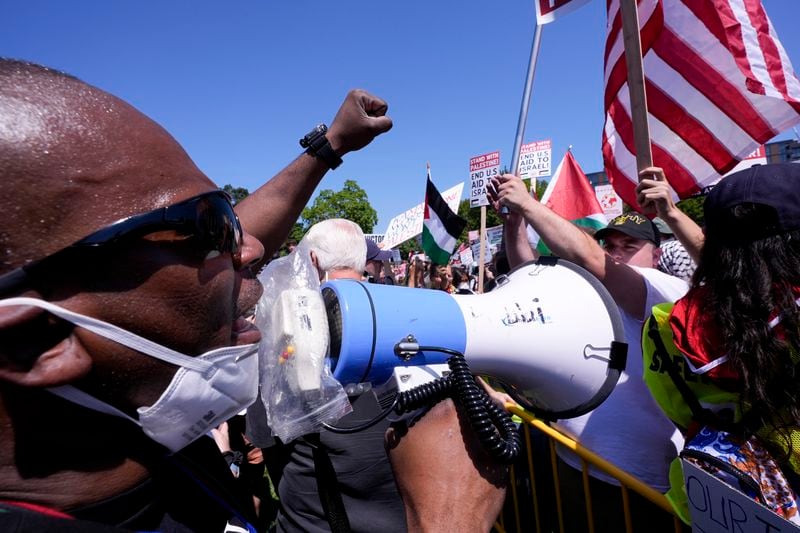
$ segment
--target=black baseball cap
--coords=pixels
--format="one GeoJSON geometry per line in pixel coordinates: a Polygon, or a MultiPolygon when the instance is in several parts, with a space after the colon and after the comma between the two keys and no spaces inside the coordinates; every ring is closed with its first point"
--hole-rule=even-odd
{"type": "Polygon", "coordinates": [[[634,238],[650,241],[656,246],[660,246],[660,234],[658,229],[652,221],[643,215],[636,213],[626,213],[618,216],[611,220],[606,227],[598,231],[594,235],[595,239],[600,240],[605,239],[611,231],[617,231],[634,238]]]}
{"type": "Polygon", "coordinates": [[[800,229],[800,163],[779,163],[773,164],[757,165],[735,173],[723,179],[711,190],[704,203],[704,215],[707,235],[738,240],[753,240],[780,234],[800,229]],[[763,223],[746,231],[733,224],[731,208],[748,203],[764,205],[774,208],[775,216],[764,220],[763,223]],[[737,235],[727,235],[732,231],[736,231],[737,235]]]}

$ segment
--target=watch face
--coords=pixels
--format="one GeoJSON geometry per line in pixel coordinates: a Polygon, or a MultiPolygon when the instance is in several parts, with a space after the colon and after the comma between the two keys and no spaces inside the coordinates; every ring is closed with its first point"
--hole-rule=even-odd
{"type": "Polygon", "coordinates": [[[308,148],[314,141],[327,132],[327,126],[324,124],[319,124],[307,134],[304,138],[300,140],[300,145],[304,148],[308,148]]]}

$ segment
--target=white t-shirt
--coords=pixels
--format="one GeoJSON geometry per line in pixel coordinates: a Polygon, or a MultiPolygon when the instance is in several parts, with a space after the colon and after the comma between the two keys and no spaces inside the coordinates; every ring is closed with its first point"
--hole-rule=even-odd
{"type": "MultiPolygon", "coordinates": [[[[683,446],[683,436],[660,409],[650,394],[643,380],[641,340],[643,321],[634,318],[620,308],[628,348],[626,370],[621,375],[618,383],[605,402],[593,411],[577,418],[557,421],[556,427],[574,438],[590,450],[659,491],[666,492],[669,488],[668,473],[669,465],[683,446]]],[[[645,318],[649,317],[651,308],[658,303],[677,300],[687,292],[689,286],[682,280],[654,269],[632,267],[643,275],[647,293],[644,314],[645,318]]],[[[562,460],[577,469],[581,468],[581,458],[559,445],[558,453],[562,460]]],[[[591,467],[590,475],[613,485],[620,485],[615,479],[591,467]]]]}

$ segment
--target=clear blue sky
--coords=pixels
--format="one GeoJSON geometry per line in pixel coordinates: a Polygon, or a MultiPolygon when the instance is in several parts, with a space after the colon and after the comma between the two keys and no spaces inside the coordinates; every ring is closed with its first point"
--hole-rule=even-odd
{"type": "MultiPolygon", "coordinates": [[[[387,99],[395,127],[364,150],[347,155],[344,165],[326,176],[319,188],[340,189],[345,179],[354,179],[365,189],[380,218],[375,231],[381,234],[392,217],[424,199],[425,161],[431,161],[433,179],[441,191],[468,178],[469,157],[499,149],[503,164],[509,165],[533,31],[533,0],[413,0],[402,2],[355,0],[257,0],[228,2],[205,0],[85,0],[79,1],[3,0],[0,55],[34,61],[69,72],[132,103],[171,132],[203,171],[219,184],[229,183],[253,190],[300,153],[297,140],[320,121],[329,123],[348,89],[361,87],[387,99]]],[[[602,64],[605,25],[604,0],[597,0],[545,28],[525,141],[552,138],[554,167],[569,145],[586,172],[601,170],[602,64]]],[[[800,69],[800,34],[797,30],[798,0],[763,0],[794,66],[800,69]]]]}

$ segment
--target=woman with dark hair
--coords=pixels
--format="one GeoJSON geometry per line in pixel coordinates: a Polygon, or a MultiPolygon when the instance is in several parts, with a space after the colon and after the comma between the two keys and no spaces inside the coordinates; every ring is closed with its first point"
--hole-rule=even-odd
{"type": "MultiPolygon", "coordinates": [[[[762,457],[759,446],[770,453],[775,462],[771,464],[791,481],[800,471],[800,266],[800,164],[778,164],[753,167],[723,179],[711,192],[704,203],[705,240],[691,289],[678,303],[657,305],[644,329],[650,336],[643,339],[645,379],[659,405],[686,432],[687,448],[695,447],[705,454],[716,455],[726,445],[744,462],[762,457]]],[[[789,503],[763,502],[788,519],[799,519],[793,493],[789,503]]],[[[771,473],[772,466],[758,465],[771,473]]]]}

